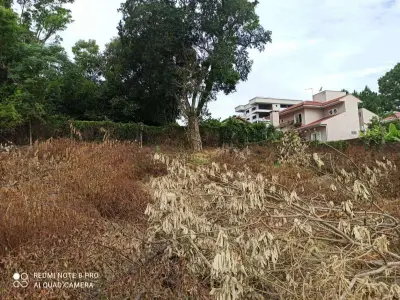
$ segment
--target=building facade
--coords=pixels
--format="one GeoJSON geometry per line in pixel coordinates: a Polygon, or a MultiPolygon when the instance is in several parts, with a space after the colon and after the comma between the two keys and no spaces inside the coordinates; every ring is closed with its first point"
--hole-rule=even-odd
{"type": "Polygon", "coordinates": [[[343,92],[333,91],[323,91],[313,96],[313,101],[305,101],[297,104],[280,112],[279,117],[279,127],[284,131],[292,129],[296,129],[306,140],[330,141],[354,139],[360,137],[360,132],[365,130],[375,114],[365,109],[359,109],[358,106],[362,101],[352,95],[343,92]]]}
{"type": "Polygon", "coordinates": [[[298,100],[282,99],[273,98],[255,97],[248,102],[248,104],[237,106],[235,110],[239,115],[242,118],[252,123],[257,123],[262,122],[269,123],[276,127],[280,126],[279,125],[279,112],[302,102],[302,100],[298,100]]]}

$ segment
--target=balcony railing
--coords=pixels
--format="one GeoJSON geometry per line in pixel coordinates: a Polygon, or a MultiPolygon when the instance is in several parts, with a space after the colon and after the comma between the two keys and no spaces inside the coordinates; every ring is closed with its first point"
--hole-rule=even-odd
{"type": "Polygon", "coordinates": [[[284,127],[292,125],[295,123],[294,120],[290,120],[292,121],[281,122],[279,126],[282,127],[284,127]]]}
{"type": "Polygon", "coordinates": [[[268,117],[264,118],[260,118],[250,120],[253,122],[271,122],[271,119],[268,117]]]}

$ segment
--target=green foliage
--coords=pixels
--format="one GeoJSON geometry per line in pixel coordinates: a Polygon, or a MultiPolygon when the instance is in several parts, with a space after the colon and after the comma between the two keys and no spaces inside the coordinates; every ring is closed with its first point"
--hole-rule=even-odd
{"type": "Polygon", "coordinates": [[[262,51],[265,44],[271,41],[271,32],[264,30],[255,11],[257,3],[246,0],[225,1],[203,0],[184,1],[176,0],[128,0],[120,6],[123,18],[119,27],[119,33],[123,50],[119,52],[127,58],[122,60],[127,66],[123,72],[126,79],[122,88],[132,91],[129,96],[137,101],[148,98],[144,103],[140,102],[135,114],[150,116],[157,119],[161,116],[180,112],[193,127],[189,132],[194,147],[201,148],[201,139],[198,135],[198,123],[208,103],[215,99],[219,91],[228,94],[234,91],[238,82],[246,80],[253,64],[249,57],[249,49],[254,48],[262,51]],[[165,110],[159,113],[159,107],[165,110]],[[145,109],[145,115],[141,109],[145,109]]]}
{"type": "MultiPolygon", "coordinates": [[[[18,19],[16,14],[10,9],[0,6],[0,86],[10,81],[8,76],[9,72],[9,66],[16,60],[20,59],[20,51],[22,44],[20,38],[25,32],[23,28],[18,24],[18,19]]],[[[0,99],[2,98],[0,93],[0,99]]]]}
{"type": "Polygon", "coordinates": [[[400,142],[400,122],[383,123],[377,118],[373,118],[368,130],[364,133],[361,134],[361,139],[365,144],[370,145],[380,145],[386,142],[400,142]]]}
{"type": "Polygon", "coordinates": [[[379,123],[370,128],[365,132],[361,132],[361,139],[367,146],[376,145],[381,145],[385,143],[385,138],[387,134],[386,128],[381,124],[379,123]]]}
{"type": "Polygon", "coordinates": [[[392,123],[389,126],[389,131],[387,135],[385,136],[385,140],[389,142],[400,142],[400,130],[396,128],[396,125],[392,123]]]}
{"type": "Polygon", "coordinates": [[[346,150],[349,146],[350,145],[348,141],[342,140],[338,140],[340,141],[332,141],[325,143],[331,146],[336,149],[341,150],[346,150]]]}
{"type": "Polygon", "coordinates": [[[102,74],[102,59],[99,51],[99,47],[94,40],[84,41],[85,40],[80,40],[72,47],[72,51],[74,55],[74,60],[77,65],[84,73],[87,78],[95,82],[101,81],[99,78],[102,74]]]}
{"type": "Polygon", "coordinates": [[[19,9],[21,13],[21,23],[23,26],[31,31],[32,40],[43,44],[50,41],[57,43],[61,40],[60,36],[57,33],[66,29],[68,24],[72,22],[72,18],[71,11],[63,7],[65,4],[74,2],[74,0],[18,0],[16,4],[19,4],[19,9]]]}
{"type": "Polygon", "coordinates": [[[312,140],[314,141],[310,141],[309,144],[314,147],[324,147],[329,146],[342,151],[347,149],[350,145],[348,141],[344,140],[332,141],[327,142],[323,142],[316,140],[312,140]]]}
{"type": "Polygon", "coordinates": [[[275,140],[279,138],[281,134],[273,126],[269,126],[264,123],[250,123],[239,120],[235,118],[229,118],[223,122],[220,126],[220,140],[221,144],[229,144],[240,145],[242,146],[251,143],[257,143],[270,140],[275,140]]]}
{"type": "Polygon", "coordinates": [[[6,8],[11,8],[13,1],[14,0],[0,0],[0,6],[4,6],[6,8]]]}
{"type": "Polygon", "coordinates": [[[379,117],[374,116],[371,120],[371,121],[368,127],[369,127],[369,129],[377,127],[381,125],[381,119],[380,121],[379,117]]]}
{"type": "Polygon", "coordinates": [[[353,95],[361,100],[362,102],[360,105],[361,108],[364,108],[373,112],[377,114],[382,114],[384,111],[384,107],[382,97],[378,93],[374,92],[367,86],[359,93],[355,91],[354,90],[353,95]]]}
{"type": "Polygon", "coordinates": [[[179,37],[183,35],[184,26],[181,14],[165,1],[128,1],[120,6],[123,17],[119,27],[119,39],[114,39],[107,47],[105,52],[106,68],[105,72],[108,83],[108,95],[112,100],[111,104],[114,118],[125,122],[129,121],[142,122],[153,125],[164,125],[176,120],[179,114],[177,98],[180,94],[180,89],[172,83],[178,78],[175,66],[177,56],[182,42],[179,37]]]}
{"type": "Polygon", "coordinates": [[[400,62],[395,67],[378,80],[379,90],[382,96],[383,100],[384,110],[385,112],[398,111],[400,110],[400,62]]]}
{"type": "MultiPolygon", "coordinates": [[[[63,48],[54,44],[44,44],[53,38],[58,41],[57,33],[65,28],[71,21],[70,11],[63,8],[64,4],[73,2],[73,0],[18,0],[14,5],[20,5],[18,15],[10,9],[0,6],[0,104],[2,108],[2,113],[1,127],[12,127],[24,123],[31,123],[36,120],[43,122],[53,114],[70,113],[67,111],[63,111],[63,107],[71,107],[68,102],[71,90],[77,91],[76,86],[68,86],[68,74],[70,81],[78,81],[82,77],[75,72],[69,72],[68,66],[71,64],[63,48]]],[[[97,89],[92,87],[89,94],[95,94],[97,89]]],[[[91,103],[91,107],[99,107],[95,103],[91,103]]],[[[88,86],[88,80],[81,86],[88,86]]],[[[85,102],[82,97],[78,102],[85,102]]]]}
{"type": "Polygon", "coordinates": [[[221,119],[212,119],[212,118],[201,122],[200,125],[203,126],[208,127],[206,126],[213,127],[220,127],[222,123],[220,120],[221,119]]]}
{"type": "Polygon", "coordinates": [[[13,104],[9,103],[1,103],[0,101],[0,128],[10,128],[15,126],[21,123],[22,119],[20,115],[18,113],[13,104]]]}

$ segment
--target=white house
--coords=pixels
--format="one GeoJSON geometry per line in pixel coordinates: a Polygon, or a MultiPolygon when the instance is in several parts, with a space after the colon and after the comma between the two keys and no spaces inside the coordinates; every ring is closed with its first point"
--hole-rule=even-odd
{"type": "Polygon", "coordinates": [[[305,101],[297,104],[280,112],[279,117],[280,128],[284,131],[291,129],[295,129],[307,140],[333,141],[338,140],[346,140],[360,137],[360,132],[365,130],[375,114],[363,108],[359,109],[358,105],[362,101],[349,93],[334,91],[323,91],[313,96],[313,101],[305,101]]]}
{"type": "Polygon", "coordinates": [[[235,109],[236,112],[240,113],[239,116],[244,119],[252,123],[262,122],[266,122],[271,124],[276,127],[280,126],[279,125],[279,112],[292,106],[302,102],[302,100],[298,100],[282,99],[273,98],[255,97],[248,102],[248,104],[237,106],[235,109]]]}

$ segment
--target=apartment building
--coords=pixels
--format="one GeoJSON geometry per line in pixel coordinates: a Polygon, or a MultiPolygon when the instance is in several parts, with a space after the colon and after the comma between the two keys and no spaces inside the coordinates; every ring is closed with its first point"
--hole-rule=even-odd
{"type": "Polygon", "coordinates": [[[307,140],[331,141],[340,140],[346,140],[360,137],[360,132],[365,130],[375,114],[363,108],[359,109],[358,106],[361,100],[351,95],[344,92],[332,91],[323,91],[313,96],[313,101],[305,101],[292,106],[280,112],[279,117],[279,126],[283,131],[292,129],[296,129],[307,140]]]}
{"type": "Polygon", "coordinates": [[[269,123],[276,127],[280,126],[279,125],[279,112],[283,110],[291,107],[302,102],[301,100],[279,99],[275,98],[255,97],[248,102],[248,104],[237,106],[235,110],[241,118],[245,119],[249,122],[254,123],[262,122],[269,123]]]}

